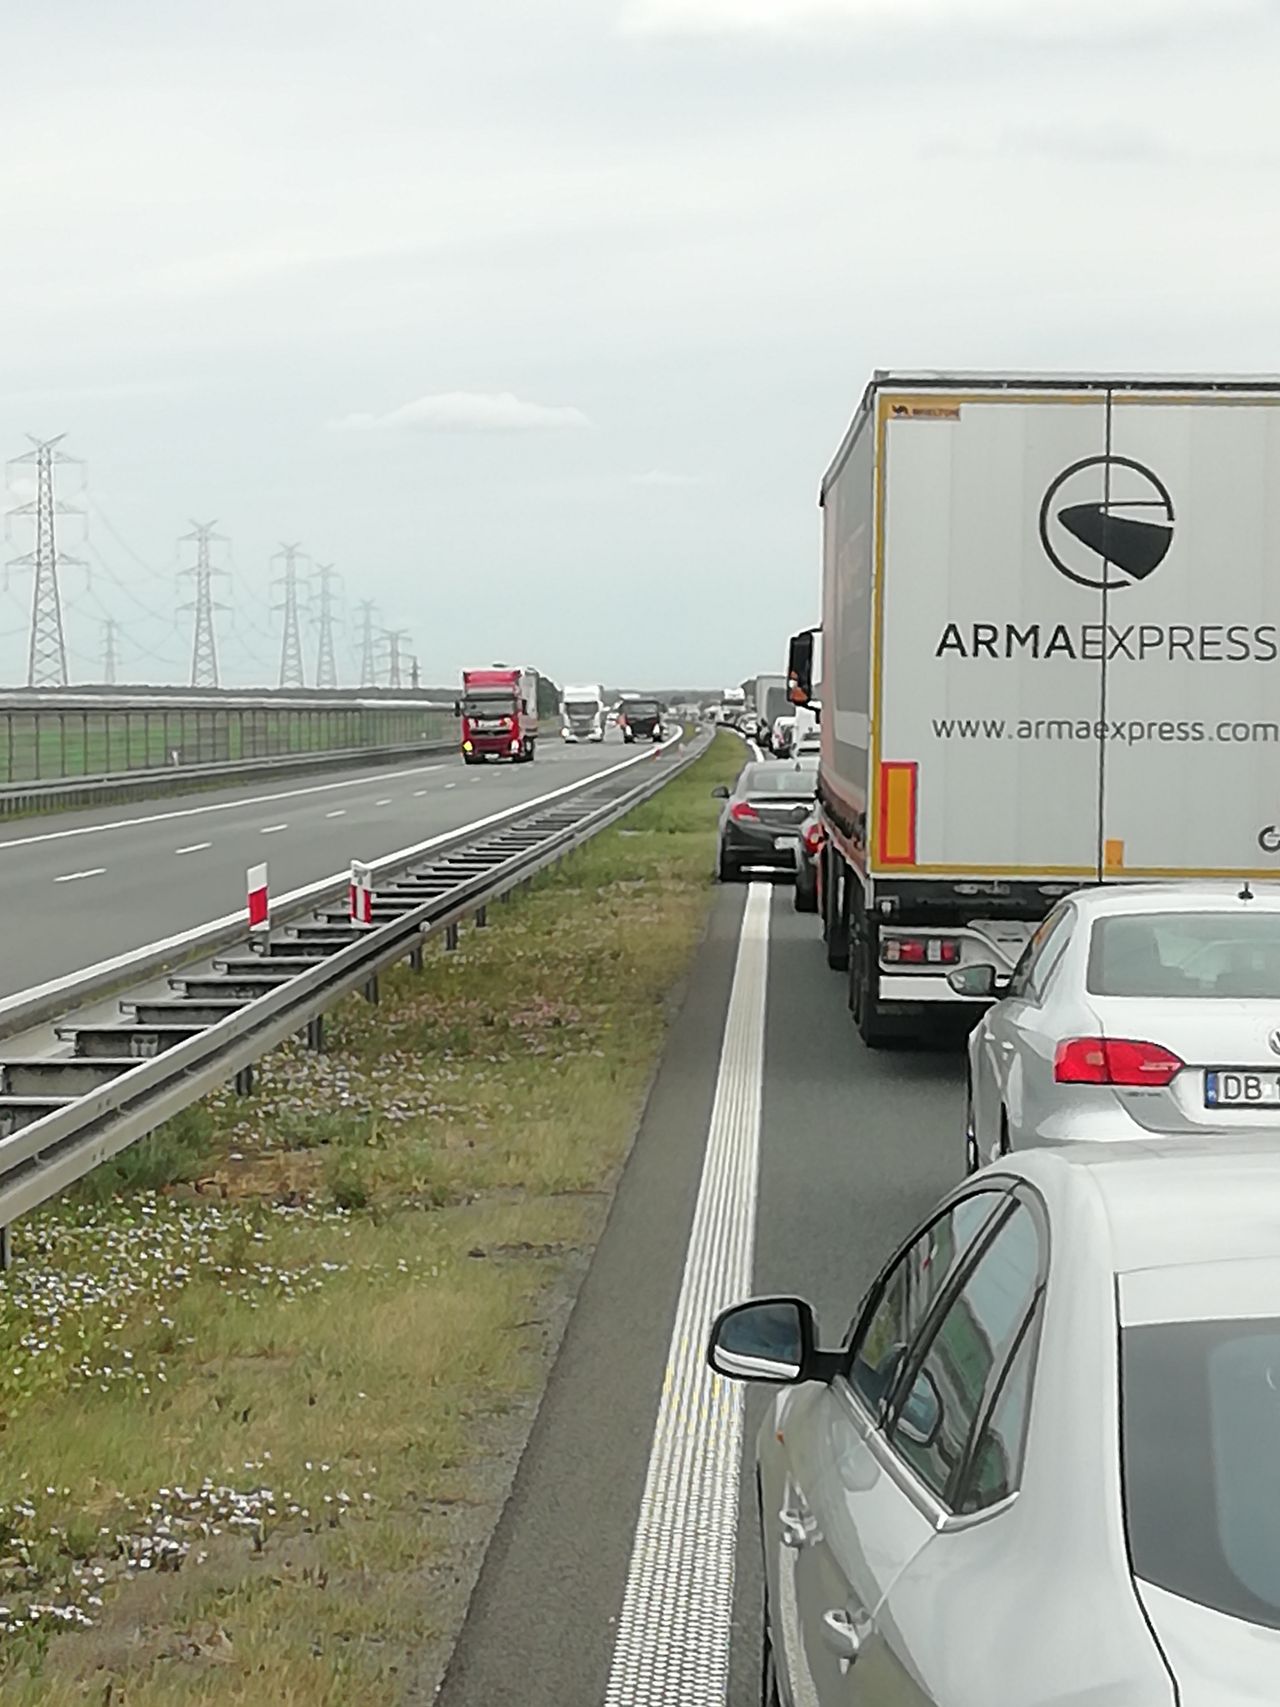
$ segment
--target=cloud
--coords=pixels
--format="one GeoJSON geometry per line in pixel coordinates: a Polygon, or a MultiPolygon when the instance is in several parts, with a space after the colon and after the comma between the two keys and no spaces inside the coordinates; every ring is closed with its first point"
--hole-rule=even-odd
{"type": "Polygon", "coordinates": [[[643,473],[633,475],[630,482],[633,486],[647,488],[689,488],[702,484],[701,477],[669,471],[659,468],[653,468],[643,473]]]}
{"type": "Polygon", "coordinates": [[[1197,0],[1049,0],[881,0],[626,0],[619,23],[624,34],[659,36],[726,36],[730,35],[805,36],[839,29],[925,27],[996,29],[1020,37],[1069,39],[1138,36],[1154,30],[1165,36],[1182,25],[1222,27],[1233,19],[1263,19],[1267,0],[1220,0],[1211,10],[1197,0]]]}
{"type": "Polygon", "coordinates": [[[552,406],[525,401],[508,392],[494,394],[463,392],[452,392],[424,396],[381,415],[357,412],[331,424],[337,429],[359,431],[376,430],[449,433],[494,433],[561,430],[589,428],[592,423],[582,411],[572,406],[552,406]]]}

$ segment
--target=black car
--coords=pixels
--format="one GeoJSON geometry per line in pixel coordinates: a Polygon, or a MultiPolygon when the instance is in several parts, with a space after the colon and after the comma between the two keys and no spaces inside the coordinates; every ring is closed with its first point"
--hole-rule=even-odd
{"type": "Polygon", "coordinates": [[[721,881],[734,881],[746,866],[768,866],[788,872],[796,870],[798,842],[802,827],[813,806],[817,775],[816,760],[791,763],[756,763],[745,765],[732,792],[722,787],[714,792],[725,801],[720,820],[718,875],[721,881]]]}

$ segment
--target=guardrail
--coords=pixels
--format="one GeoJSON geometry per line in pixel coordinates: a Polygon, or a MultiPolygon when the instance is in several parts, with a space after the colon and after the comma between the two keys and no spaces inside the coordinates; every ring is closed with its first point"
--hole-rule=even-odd
{"type": "Polygon", "coordinates": [[[77,778],[36,781],[0,790],[0,817],[32,811],[88,806],[137,798],[156,798],[197,787],[248,780],[261,775],[287,776],[313,770],[395,762],[402,758],[453,752],[457,745],[456,739],[437,739],[383,746],[294,753],[228,763],[176,765],[77,778]]]}
{"type": "Polygon", "coordinates": [[[287,1037],[303,1031],[312,1047],[322,1046],[322,1013],[343,996],[360,988],[376,1000],[378,973],[406,957],[419,963],[424,942],[441,934],[455,947],[459,923],[470,915],[485,924],[487,906],[583,843],[650,796],[702,754],[711,738],[704,733],[686,750],[680,737],[576,783],[375,863],[373,925],[353,925],[345,908],[347,873],[284,897],[267,940],[250,945],[243,916],[216,921],[0,1003],[0,1026],[7,1035],[60,1012],[67,1016],[56,1032],[70,1046],[66,1054],[13,1056],[0,1045],[0,1262],[7,1264],[11,1223],[230,1078],[249,1090],[253,1063],[287,1037]],[[75,1022],[74,1012],[109,992],[173,966],[170,996],[122,998],[120,1024],[75,1022]],[[244,952],[208,961],[210,950],[238,944],[244,952]]]}

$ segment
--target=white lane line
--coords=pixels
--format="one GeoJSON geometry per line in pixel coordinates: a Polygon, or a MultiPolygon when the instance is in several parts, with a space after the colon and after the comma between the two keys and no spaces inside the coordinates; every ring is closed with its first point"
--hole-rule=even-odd
{"type": "Polygon", "coordinates": [[[105,873],[106,868],[99,867],[75,872],[57,877],[53,880],[58,883],[66,883],[94,877],[105,873]]]}
{"type": "MultiPolygon", "coordinates": [[[[6,850],[162,822],[174,821],[211,813],[231,811],[268,803],[368,785],[374,778],[357,777],[238,800],[219,802],[136,817],[0,840],[0,855],[6,850]]],[[[397,780],[402,777],[416,777],[446,768],[441,764],[412,767],[399,772],[381,773],[377,780],[397,780]]]]}
{"type": "Polygon", "coordinates": [[[180,856],[187,855],[206,850],[213,846],[212,842],[207,841],[188,845],[175,849],[175,855],[180,856]]]}
{"type": "Polygon", "coordinates": [[[723,1707],[727,1697],[745,1390],[713,1375],[705,1364],[705,1339],[712,1320],[722,1307],[748,1294],[752,1279],[772,886],[753,883],[745,907],[703,1167],[604,1707],[723,1707]]]}
{"type": "Polygon", "coordinates": [[[375,805],[378,807],[382,807],[389,806],[393,802],[388,798],[376,800],[375,805]]]}
{"type": "Polygon", "coordinates": [[[288,825],[286,822],[260,828],[260,834],[267,835],[278,833],[287,829],[288,825]]]}
{"type": "Polygon", "coordinates": [[[336,809],[325,814],[327,819],[332,819],[339,818],[346,815],[346,809],[336,809]]]}
{"type": "Polygon", "coordinates": [[[456,782],[448,782],[443,786],[447,790],[456,788],[457,784],[456,782]]]}
{"type": "MultiPolygon", "coordinates": [[[[413,791],[414,793],[414,797],[422,797],[428,794],[428,789],[418,789],[413,791]]],[[[453,786],[452,784],[448,784],[445,786],[453,786]]]]}

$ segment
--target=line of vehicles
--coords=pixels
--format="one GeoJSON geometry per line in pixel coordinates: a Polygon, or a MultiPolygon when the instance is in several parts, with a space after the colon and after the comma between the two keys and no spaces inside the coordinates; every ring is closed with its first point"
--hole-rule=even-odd
{"type": "MultiPolygon", "coordinates": [[[[847,975],[851,1013],[867,1045],[969,1028],[962,1180],[891,1255],[839,1345],[824,1345],[809,1305],[786,1295],[734,1305],[713,1324],[707,1357],[718,1374],[777,1387],[758,1437],[755,1480],[766,1561],[762,1700],[766,1707],[1061,1707],[1259,1707],[1280,1697],[1280,1515],[1265,1471],[1280,1441],[1280,887],[1274,883],[1280,851],[1280,510],[1280,380],[877,374],[823,484],[822,622],[790,642],[788,694],[820,717],[820,756],[807,817],[777,828],[811,882],[829,965],[847,975]]],[[[747,804],[773,791],[751,774],[785,767],[747,765],[747,804]]]]}
{"type": "MultiPolygon", "coordinates": [[[[538,672],[529,668],[496,663],[489,666],[462,670],[462,694],[454,706],[460,721],[460,747],[465,764],[474,765],[496,760],[514,763],[534,762],[540,733],[538,672]]],[[[568,744],[604,742],[610,729],[616,727],[626,745],[638,741],[661,742],[671,721],[660,699],[637,693],[625,693],[610,706],[601,683],[566,686],[561,695],[559,713],[560,738],[568,744]]]]}

